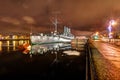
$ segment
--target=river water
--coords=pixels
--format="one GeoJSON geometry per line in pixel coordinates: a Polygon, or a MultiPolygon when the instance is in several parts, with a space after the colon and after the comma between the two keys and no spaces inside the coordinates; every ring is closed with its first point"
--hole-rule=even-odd
{"type": "Polygon", "coordinates": [[[25,54],[22,52],[18,50],[18,46],[23,44],[24,43],[29,43],[29,40],[22,40],[18,41],[0,41],[0,54],[1,52],[0,59],[0,78],[2,75],[2,78],[8,78],[12,76],[14,78],[18,79],[18,77],[23,79],[24,76],[31,79],[32,78],[36,78],[43,79],[43,78],[48,80],[55,79],[74,79],[85,80],[85,61],[86,63],[85,54],[86,56],[84,49],[83,51],[79,50],[76,50],[71,47],[71,44],[51,44],[37,45],[33,45],[31,46],[32,48],[31,54],[25,54]],[[79,55],[73,55],[73,53],[79,53],[79,55]],[[46,52],[41,52],[41,48],[44,51],[46,52]],[[72,53],[72,55],[67,55],[69,54],[67,53],[72,53]],[[66,52],[67,54],[65,54],[66,52]]]}
{"type": "Polygon", "coordinates": [[[17,51],[18,50],[18,46],[23,44],[24,43],[29,43],[29,40],[20,40],[18,41],[0,41],[0,52],[4,52],[17,51]]]}

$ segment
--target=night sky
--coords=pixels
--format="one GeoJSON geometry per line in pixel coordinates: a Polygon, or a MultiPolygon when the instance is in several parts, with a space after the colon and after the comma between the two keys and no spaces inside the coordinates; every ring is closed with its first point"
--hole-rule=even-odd
{"type": "Polygon", "coordinates": [[[54,25],[52,23],[52,19],[53,21],[55,17],[57,17],[59,22],[58,25],[59,31],[61,31],[65,25],[70,27],[75,33],[79,33],[79,31],[101,31],[106,29],[107,25],[107,21],[111,19],[112,18],[118,18],[120,13],[120,0],[0,0],[0,30],[4,32],[4,31],[11,32],[30,32],[31,30],[31,25],[32,27],[32,31],[35,32],[49,32],[54,29],[54,25]]]}

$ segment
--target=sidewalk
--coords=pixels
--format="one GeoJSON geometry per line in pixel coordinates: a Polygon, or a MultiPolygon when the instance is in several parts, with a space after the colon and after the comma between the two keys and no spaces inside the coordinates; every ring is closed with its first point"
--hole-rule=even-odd
{"type": "Polygon", "coordinates": [[[116,66],[117,63],[119,63],[119,59],[118,59],[120,56],[116,56],[120,53],[119,50],[116,54],[112,55],[114,53],[111,53],[117,49],[112,46],[111,49],[109,45],[108,47],[109,43],[108,45],[105,43],[99,42],[95,42],[94,47],[96,47],[92,49],[92,56],[94,63],[95,68],[98,76],[98,80],[119,80],[120,78],[120,68],[118,66],[120,65],[116,66]]]}

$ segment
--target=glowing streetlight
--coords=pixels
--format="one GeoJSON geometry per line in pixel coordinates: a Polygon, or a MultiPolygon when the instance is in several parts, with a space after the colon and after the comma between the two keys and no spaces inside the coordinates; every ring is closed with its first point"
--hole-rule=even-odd
{"type": "Polygon", "coordinates": [[[98,35],[99,33],[100,32],[96,32],[95,35],[98,35]]]}
{"type": "Polygon", "coordinates": [[[113,26],[117,24],[118,23],[114,20],[110,20],[109,25],[113,26]]]}
{"type": "Polygon", "coordinates": [[[108,35],[110,39],[111,38],[113,37],[111,33],[112,33],[112,26],[116,25],[118,23],[114,20],[110,20],[109,23],[108,29],[109,33],[108,35]]]}

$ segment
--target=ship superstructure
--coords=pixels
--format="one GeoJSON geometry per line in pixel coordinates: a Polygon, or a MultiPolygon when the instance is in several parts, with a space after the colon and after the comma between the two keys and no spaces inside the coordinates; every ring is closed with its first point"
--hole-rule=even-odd
{"type": "Polygon", "coordinates": [[[64,32],[61,34],[55,34],[57,33],[48,35],[42,33],[38,35],[37,33],[37,35],[35,34],[30,36],[31,42],[33,44],[38,44],[51,43],[56,43],[67,42],[71,42],[72,39],[74,39],[74,35],[70,33],[72,32],[71,31],[70,28],[66,27],[64,27],[64,32]]]}
{"type": "Polygon", "coordinates": [[[58,32],[57,27],[58,21],[56,17],[54,21],[51,22],[54,24],[55,28],[54,32],[52,32],[48,35],[42,33],[40,34],[35,35],[34,33],[34,35],[32,34],[30,35],[31,43],[34,44],[45,44],[46,43],[47,44],[52,43],[56,43],[67,42],[71,42],[72,39],[74,39],[74,35],[71,33],[71,29],[65,26],[64,25],[64,30],[62,34],[58,34],[57,30],[58,32]]]}

